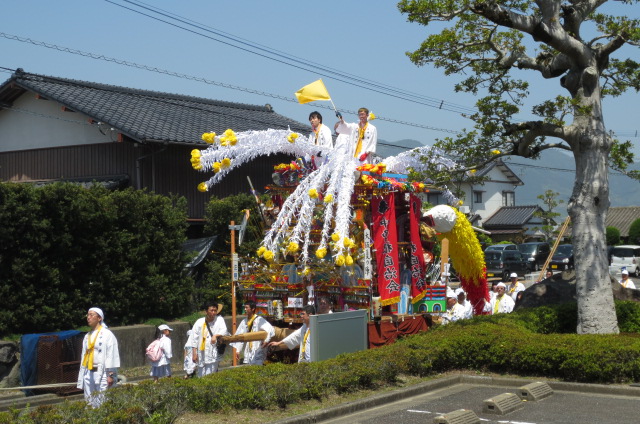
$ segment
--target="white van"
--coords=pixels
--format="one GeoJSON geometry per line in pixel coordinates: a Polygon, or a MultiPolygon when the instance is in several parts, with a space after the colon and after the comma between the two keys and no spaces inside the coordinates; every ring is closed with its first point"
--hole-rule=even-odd
{"type": "Polygon", "coordinates": [[[640,277],[640,246],[636,245],[621,245],[619,246],[614,246],[611,252],[611,267],[620,270],[624,268],[628,271],[630,275],[634,275],[636,277],[640,277]]]}

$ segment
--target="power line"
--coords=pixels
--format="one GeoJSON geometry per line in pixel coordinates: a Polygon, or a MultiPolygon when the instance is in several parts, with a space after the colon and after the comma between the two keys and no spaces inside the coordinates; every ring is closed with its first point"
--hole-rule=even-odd
{"type": "Polygon", "coordinates": [[[109,3],[122,8],[149,18],[229,46],[279,63],[305,71],[315,73],[322,76],[370,91],[407,101],[460,114],[473,113],[474,109],[454,105],[444,100],[420,97],[413,94],[408,95],[416,98],[409,98],[407,94],[399,94],[400,90],[357,77],[352,77],[344,73],[320,66],[316,66],[304,61],[297,60],[293,57],[275,53],[246,42],[233,39],[236,43],[239,43],[247,47],[240,46],[203,33],[198,31],[212,33],[218,36],[225,36],[220,33],[211,30],[200,24],[194,25],[176,15],[170,15],[135,3],[129,0],[122,0],[128,3],[189,26],[187,27],[181,25],[117,3],[111,0],[103,0],[109,3]],[[194,27],[199,30],[192,29],[188,27],[194,27]]]}

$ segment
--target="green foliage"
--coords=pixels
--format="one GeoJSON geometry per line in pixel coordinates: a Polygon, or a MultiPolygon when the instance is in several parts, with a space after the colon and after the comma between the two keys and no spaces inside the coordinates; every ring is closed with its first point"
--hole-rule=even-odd
{"type": "Polygon", "coordinates": [[[640,244],[640,218],[632,222],[632,223],[629,230],[629,244],[640,244]]]}
{"type": "Polygon", "coordinates": [[[556,224],[557,224],[554,219],[562,215],[554,210],[565,201],[561,200],[557,200],[559,193],[552,190],[547,190],[542,194],[536,197],[541,200],[546,207],[541,210],[534,212],[534,216],[541,218],[543,222],[543,224],[540,229],[545,236],[547,242],[553,237],[556,224]]]}
{"type": "Polygon", "coordinates": [[[620,230],[615,227],[609,226],[607,227],[606,228],[606,241],[607,245],[612,246],[617,245],[620,241],[620,230]]]}
{"type": "Polygon", "coordinates": [[[203,301],[213,299],[222,304],[230,311],[231,301],[231,288],[230,283],[231,279],[230,234],[229,225],[232,220],[237,225],[241,224],[245,209],[250,210],[250,216],[245,233],[243,244],[238,246],[238,234],[236,230],[236,252],[241,260],[249,256],[254,256],[262,237],[263,227],[254,196],[246,194],[239,194],[223,198],[212,197],[206,209],[205,216],[206,220],[205,231],[206,235],[218,235],[216,241],[212,247],[213,253],[205,260],[205,267],[206,271],[203,277],[197,284],[195,304],[199,307],[203,301]]]}
{"type": "Polygon", "coordinates": [[[0,219],[4,223],[0,229],[0,334],[42,332],[73,328],[84,322],[83,318],[88,308],[96,304],[104,309],[111,325],[135,323],[153,316],[173,317],[185,312],[192,286],[191,280],[182,276],[182,267],[185,261],[181,246],[185,239],[186,213],[186,199],[168,198],[130,189],[113,193],[99,186],[86,189],[73,184],[56,183],[39,189],[25,184],[4,184],[0,186],[0,219]]]}

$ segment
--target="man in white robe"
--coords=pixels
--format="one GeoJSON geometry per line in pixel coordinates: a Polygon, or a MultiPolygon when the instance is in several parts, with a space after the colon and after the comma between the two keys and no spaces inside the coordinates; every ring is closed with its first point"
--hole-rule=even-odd
{"type": "Polygon", "coordinates": [[[209,302],[205,307],[205,317],[198,319],[195,323],[192,329],[193,333],[191,338],[193,351],[192,361],[197,364],[197,375],[200,377],[217,372],[219,363],[222,358],[218,353],[217,344],[217,337],[221,336],[225,336],[229,334],[224,319],[217,314],[222,308],[221,304],[209,302]]]}
{"type": "Polygon", "coordinates": [[[457,298],[454,291],[447,287],[446,301],[447,307],[446,312],[442,316],[443,320],[443,324],[456,321],[464,318],[464,307],[457,302],[457,298]]]}
{"type": "Polygon", "coordinates": [[[514,302],[516,301],[518,293],[526,290],[526,288],[523,283],[518,282],[518,274],[514,272],[510,274],[511,284],[507,287],[507,291],[508,293],[511,297],[514,302]]]}
{"type": "Polygon", "coordinates": [[[85,400],[94,408],[99,407],[105,398],[103,392],[117,383],[117,371],[120,366],[120,362],[117,339],[104,323],[104,313],[100,308],[92,307],[87,314],[87,322],[91,330],[84,337],[81,356],[82,360],[76,388],[83,389],[85,400]]]}
{"type": "Polygon", "coordinates": [[[372,156],[375,154],[377,145],[377,129],[368,120],[370,111],[366,108],[360,108],[358,111],[359,123],[347,123],[342,119],[335,125],[335,129],[338,134],[349,134],[350,138],[352,153],[353,157],[357,159],[361,163],[371,163],[372,156]]]}
{"type": "Polygon", "coordinates": [[[504,313],[512,313],[515,303],[511,296],[505,295],[506,287],[504,283],[498,283],[497,288],[497,292],[496,296],[491,299],[490,306],[490,310],[491,314],[504,313]]]}
{"type": "Polygon", "coordinates": [[[462,306],[464,309],[463,319],[469,319],[473,317],[473,308],[470,301],[466,299],[466,294],[462,288],[459,288],[455,290],[456,297],[457,295],[458,304],[462,306]]]}
{"type": "Polygon", "coordinates": [[[311,362],[311,341],[309,324],[310,316],[316,313],[314,305],[306,305],[300,315],[303,321],[303,326],[292,333],[281,341],[269,343],[269,347],[276,347],[285,344],[289,349],[293,349],[299,345],[300,347],[298,362],[311,362]]]}
{"type": "Polygon", "coordinates": [[[247,316],[242,321],[235,333],[236,335],[260,331],[264,331],[268,334],[263,341],[255,341],[243,343],[233,343],[229,345],[237,350],[236,355],[240,356],[238,352],[243,351],[243,363],[250,365],[263,365],[267,354],[267,345],[276,332],[273,326],[264,318],[256,314],[256,302],[250,301],[245,303],[244,308],[247,316]]]}
{"type": "Polygon", "coordinates": [[[636,289],[636,287],[633,281],[629,278],[629,274],[628,270],[625,269],[621,271],[621,280],[619,280],[619,284],[623,285],[622,286],[622,287],[632,289],[636,289]]]}
{"type": "Polygon", "coordinates": [[[322,116],[319,112],[315,111],[309,115],[309,121],[311,125],[312,129],[308,139],[309,143],[315,145],[324,147],[333,148],[333,143],[332,136],[330,128],[322,123],[322,116]]]}

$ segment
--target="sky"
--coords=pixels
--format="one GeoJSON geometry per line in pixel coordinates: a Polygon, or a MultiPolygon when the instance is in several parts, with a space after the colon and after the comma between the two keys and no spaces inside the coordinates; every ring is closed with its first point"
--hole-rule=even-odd
{"type": "MultiPolygon", "coordinates": [[[[393,142],[409,138],[427,144],[473,125],[459,113],[474,108],[475,97],[456,93],[453,88],[460,76],[446,77],[442,71],[430,65],[419,67],[410,62],[405,52],[415,50],[430,32],[435,32],[442,24],[426,27],[410,22],[398,10],[394,1],[372,0],[367,2],[326,0],[322,2],[245,0],[225,1],[199,0],[134,0],[199,24],[205,29],[242,39],[241,48],[231,47],[225,37],[170,20],[191,30],[185,30],[144,16],[129,9],[152,13],[124,0],[3,0],[0,26],[0,67],[60,77],[251,104],[271,104],[276,112],[306,124],[310,112],[319,107],[295,103],[294,91],[322,77],[335,105],[341,110],[355,111],[364,105],[382,119],[375,121],[380,139],[393,142]],[[301,69],[248,52],[257,44],[357,78],[358,82],[338,80],[315,67],[301,69]],[[67,48],[209,80],[205,83],[157,73],[5,38],[13,36],[67,48]],[[393,87],[395,95],[384,95],[376,86],[393,87]],[[406,100],[412,94],[420,96],[416,102],[406,100]],[[220,84],[230,85],[241,89],[224,88],[220,84]]],[[[619,98],[604,100],[606,127],[634,142],[639,155],[638,94],[632,91],[619,98]]],[[[563,94],[557,79],[545,81],[531,74],[534,101],[563,94]]],[[[639,6],[624,7],[617,2],[609,8],[619,14],[640,18],[639,6]]],[[[625,47],[621,53],[640,61],[638,48],[625,47]]],[[[328,124],[335,122],[332,110],[319,109],[328,124]]],[[[344,112],[345,120],[356,121],[356,114],[344,112]]],[[[8,79],[11,72],[0,70],[0,80],[8,79]]],[[[528,107],[519,119],[531,118],[528,107]]],[[[330,106],[330,102],[318,102],[322,106],[330,106]]]]}

